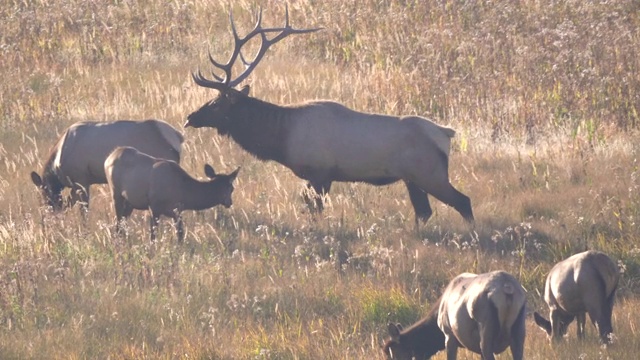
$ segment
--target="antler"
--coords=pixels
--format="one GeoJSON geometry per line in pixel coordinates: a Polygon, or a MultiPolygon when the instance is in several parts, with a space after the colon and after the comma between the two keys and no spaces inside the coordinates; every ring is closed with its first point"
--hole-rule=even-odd
{"type": "Polygon", "coordinates": [[[257,17],[257,21],[254,29],[242,38],[238,35],[233,18],[232,11],[229,12],[229,18],[234,39],[234,50],[226,64],[218,63],[209,52],[209,59],[213,66],[223,71],[224,77],[219,76],[212,71],[212,75],[215,80],[206,79],[199,70],[198,73],[192,73],[192,77],[198,85],[219,90],[235,87],[248,77],[263,57],[270,46],[292,34],[298,34],[314,32],[324,28],[300,29],[295,29],[290,26],[289,21],[288,5],[285,8],[285,23],[284,27],[274,28],[262,28],[261,24],[262,18],[262,8],[260,8],[257,17]],[[242,46],[259,34],[261,38],[261,47],[251,62],[246,61],[241,51],[242,46]],[[232,69],[239,56],[246,69],[236,78],[232,80],[232,69]],[[278,32],[280,33],[270,39],[267,38],[267,33],[274,33],[278,32]]]}

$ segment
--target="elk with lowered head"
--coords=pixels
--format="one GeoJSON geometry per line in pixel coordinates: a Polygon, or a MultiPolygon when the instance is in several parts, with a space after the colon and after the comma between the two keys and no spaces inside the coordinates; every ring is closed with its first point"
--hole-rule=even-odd
{"type": "Polygon", "coordinates": [[[119,232],[122,228],[122,223],[135,209],[142,210],[150,210],[151,214],[150,223],[150,233],[151,241],[155,241],[155,234],[159,219],[161,215],[173,218],[177,231],[178,241],[182,242],[184,238],[184,232],[181,214],[183,210],[203,210],[219,205],[223,205],[228,208],[232,205],[233,182],[239,172],[239,168],[229,175],[218,175],[209,164],[205,165],[204,172],[211,180],[201,181],[193,178],[175,162],[157,158],[143,153],[131,147],[118,147],[109,155],[104,164],[104,168],[113,199],[114,206],[119,232]]]}
{"type": "Polygon", "coordinates": [[[523,358],[525,335],[525,306],[526,302],[524,289],[513,276],[503,271],[495,271],[478,275],[467,273],[460,274],[448,284],[439,300],[432,309],[427,317],[405,331],[397,325],[390,324],[388,328],[390,336],[383,349],[388,359],[429,359],[439,351],[446,349],[448,360],[456,360],[458,348],[462,347],[479,354],[486,360],[495,359],[495,355],[504,352],[508,346],[511,350],[513,359],[519,360],[523,358]]]}
{"type": "Polygon", "coordinates": [[[442,299],[441,297],[431,309],[428,315],[408,328],[404,330],[401,324],[388,323],[388,330],[390,337],[383,346],[383,351],[388,359],[408,360],[413,359],[420,360],[429,359],[440,351],[445,349],[445,339],[444,334],[438,326],[438,314],[440,303],[442,299]]]}
{"type": "Polygon", "coordinates": [[[588,313],[592,322],[599,332],[601,342],[606,344],[611,343],[612,323],[612,313],[616,291],[620,276],[618,268],[614,261],[602,252],[591,250],[576,254],[556,264],[550,271],[546,279],[544,297],[549,309],[550,317],[549,321],[537,312],[534,313],[534,320],[553,340],[560,340],[566,334],[568,327],[574,319],[577,319],[577,337],[583,339],[585,335],[586,314],[588,313]]]}
{"type": "Polygon", "coordinates": [[[133,146],[150,155],[161,158],[179,162],[183,138],[182,134],[166,122],[158,120],[132,121],[128,120],[121,120],[109,122],[78,122],[69,127],[59,139],[51,151],[41,175],[33,171],[31,175],[32,182],[40,189],[46,204],[55,211],[62,210],[64,202],[61,192],[66,188],[71,188],[71,199],[70,206],[79,201],[86,211],[89,205],[90,193],[90,185],[95,184],[106,184],[107,180],[104,171],[104,162],[108,155],[118,146],[133,146]]]}
{"type": "Polygon", "coordinates": [[[299,177],[308,181],[305,199],[313,209],[323,210],[323,196],[329,192],[332,181],[361,182],[377,185],[387,185],[401,180],[405,183],[415,212],[417,225],[419,219],[427,221],[432,212],[427,193],[453,207],[469,222],[474,220],[470,199],[450,185],[448,174],[448,162],[451,139],[456,131],[417,116],[391,116],[354,111],[338,103],[329,101],[314,101],[296,105],[280,106],[249,96],[249,86],[235,89],[255,68],[270,46],[291,34],[309,33],[320,29],[295,29],[290,26],[287,12],[284,26],[280,28],[261,28],[261,11],[254,29],[243,37],[238,36],[232,17],[230,20],[235,46],[228,63],[222,64],[210,57],[211,64],[224,72],[222,76],[213,73],[214,80],[207,79],[199,72],[192,77],[197,85],[219,91],[219,96],[188,116],[185,127],[215,127],[219,134],[229,136],[244,149],[262,161],[273,160],[287,167],[299,177]],[[261,46],[252,61],[247,61],[241,52],[241,47],[254,37],[261,37],[261,46]],[[232,80],[232,68],[239,57],[247,68],[232,80]],[[268,33],[278,34],[268,39],[268,33]]]}

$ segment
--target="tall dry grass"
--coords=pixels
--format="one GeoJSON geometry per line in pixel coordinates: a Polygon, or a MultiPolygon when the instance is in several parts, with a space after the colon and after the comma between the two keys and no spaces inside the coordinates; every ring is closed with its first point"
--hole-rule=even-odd
{"type": "MultiPolygon", "coordinates": [[[[58,1],[10,1],[0,8],[0,198],[0,349],[1,358],[85,358],[344,359],[379,358],[387,321],[409,324],[427,312],[448,280],[460,272],[506,269],[526,286],[530,309],[544,310],[541,294],[545,274],[555,262],[585,248],[603,249],[618,261],[624,273],[614,317],[616,346],[600,349],[591,327],[586,342],[577,342],[574,329],[564,344],[553,347],[528,319],[527,359],[634,358],[638,350],[640,256],[638,250],[640,203],[638,171],[638,2],[571,2],[297,1],[289,4],[291,23],[297,27],[324,26],[322,33],[288,38],[272,48],[250,79],[253,96],[277,103],[290,103],[319,98],[333,99],[361,111],[427,116],[457,129],[450,164],[450,177],[457,188],[471,196],[477,223],[471,230],[455,211],[434,201],[435,216],[415,234],[412,210],[404,187],[397,185],[379,188],[358,184],[335,184],[325,213],[312,218],[299,197],[305,183],[277,164],[258,162],[229,140],[208,129],[187,130],[183,166],[200,177],[204,161],[224,172],[242,164],[232,208],[186,214],[187,240],[178,246],[168,221],[157,245],[149,244],[145,214],[134,215],[127,240],[112,236],[113,214],[105,186],[94,188],[90,214],[85,221],[75,208],[57,217],[45,213],[28,173],[40,168],[54,141],[68,125],[81,120],[162,118],[180,128],[186,115],[217,94],[193,85],[189,72],[208,68],[207,52],[224,59],[231,45],[227,15],[229,3],[197,0],[160,2],[134,1],[93,2],[62,0],[58,1]]],[[[245,1],[232,4],[240,32],[249,30],[256,5],[245,1]]],[[[280,25],[285,10],[282,2],[264,1],[264,25],[280,25]]],[[[461,357],[478,358],[462,351],[461,357]]]]}

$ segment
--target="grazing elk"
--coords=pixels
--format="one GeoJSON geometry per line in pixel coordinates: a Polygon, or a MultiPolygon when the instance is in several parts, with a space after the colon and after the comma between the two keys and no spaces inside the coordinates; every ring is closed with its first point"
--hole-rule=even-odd
{"type": "Polygon", "coordinates": [[[503,271],[495,271],[479,275],[467,273],[463,273],[452,280],[444,291],[438,314],[438,324],[445,335],[445,343],[448,359],[455,359],[458,347],[464,347],[475,353],[481,354],[484,360],[491,360],[495,358],[493,354],[498,354],[510,347],[513,359],[522,359],[523,355],[525,336],[525,307],[526,303],[525,292],[519,282],[511,275],[503,271]]]}
{"type": "Polygon", "coordinates": [[[117,147],[107,158],[104,164],[104,169],[113,199],[118,228],[121,232],[122,222],[135,210],[151,210],[150,227],[151,242],[155,240],[155,232],[161,215],[173,218],[177,231],[178,241],[183,242],[184,234],[181,212],[185,210],[201,210],[210,208],[221,204],[228,208],[232,205],[233,182],[239,172],[239,168],[229,175],[218,175],[209,164],[205,165],[204,172],[211,179],[207,181],[200,181],[193,178],[174,161],[159,159],[143,153],[131,147],[117,147]]]}
{"type": "Polygon", "coordinates": [[[299,177],[308,181],[305,199],[312,209],[322,210],[324,195],[329,192],[332,182],[362,182],[380,186],[403,180],[406,186],[416,215],[416,226],[419,219],[427,221],[432,213],[427,193],[455,208],[469,223],[474,220],[470,199],[452,186],[448,178],[448,161],[451,139],[456,132],[452,129],[440,126],[424,118],[416,116],[400,117],[358,112],[332,101],[315,101],[297,105],[279,106],[249,96],[249,85],[239,90],[235,88],[253,71],[270,46],[291,34],[309,33],[320,29],[292,29],[286,11],[284,28],[261,28],[261,11],[254,29],[242,38],[238,36],[231,14],[230,19],[235,45],[231,57],[225,65],[208,56],[213,66],[223,71],[223,77],[213,73],[214,80],[207,79],[199,72],[191,75],[197,85],[219,91],[219,96],[188,116],[185,127],[215,127],[219,134],[229,136],[245,150],[261,160],[273,160],[287,167],[299,177]],[[262,45],[251,62],[246,61],[241,52],[242,46],[258,35],[262,45]],[[237,77],[232,80],[232,69],[239,56],[247,68],[237,77]],[[279,33],[270,40],[266,34],[272,32],[279,33]]]}
{"type": "Polygon", "coordinates": [[[182,134],[166,122],[155,120],[135,121],[122,120],[109,122],[79,122],[70,126],[59,139],[52,149],[41,176],[34,171],[30,174],[33,182],[41,191],[47,205],[57,211],[63,209],[63,199],[61,193],[67,187],[71,188],[71,205],[81,201],[84,209],[88,209],[90,194],[90,185],[95,184],[106,184],[107,180],[104,171],[104,162],[108,155],[118,146],[133,146],[144,152],[159,158],[163,158],[179,162],[183,138],[182,134]]]}
{"type": "Polygon", "coordinates": [[[611,335],[613,331],[611,318],[615,295],[620,276],[617,265],[604,253],[591,250],[576,254],[556,264],[550,271],[546,279],[544,297],[550,311],[550,320],[548,320],[535,311],[534,320],[552,339],[559,340],[566,334],[568,327],[575,318],[577,318],[577,335],[581,340],[585,335],[586,312],[591,320],[599,332],[601,342],[606,344],[612,341],[611,335]]]}
{"type": "Polygon", "coordinates": [[[404,332],[395,325],[389,325],[390,339],[385,346],[384,351],[390,359],[428,359],[437,352],[446,348],[448,360],[456,359],[458,347],[463,347],[481,355],[484,360],[496,359],[494,354],[498,354],[510,347],[513,359],[523,359],[525,335],[525,293],[518,281],[511,275],[503,271],[496,271],[479,275],[466,273],[457,276],[449,283],[439,301],[427,317],[404,332]]]}
{"type": "Polygon", "coordinates": [[[438,352],[445,349],[445,339],[444,334],[438,326],[437,322],[439,307],[441,300],[440,298],[432,308],[427,316],[407,329],[403,329],[400,324],[388,324],[388,330],[390,337],[384,345],[383,350],[388,359],[414,359],[421,360],[430,358],[438,352]]]}

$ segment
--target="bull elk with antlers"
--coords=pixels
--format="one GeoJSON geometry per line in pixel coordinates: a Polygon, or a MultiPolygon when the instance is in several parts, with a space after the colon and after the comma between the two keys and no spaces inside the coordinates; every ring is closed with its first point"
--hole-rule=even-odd
{"type": "Polygon", "coordinates": [[[315,32],[322,28],[294,29],[289,25],[288,9],[285,13],[285,26],[278,28],[265,28],[261,27],[262,13],[260,9],[254,29],[242,38],[238,35],[231,12],[229,17],[235,45],[227,64],[221,64],[209,55],[210,62],[224,74],[212,72],[213,80],[205,78],[200,71],[191,75],[197,85],[219,91],[219,96],[188,116],[185,127],[215,127],[219,134],[229,136],[244,149],[261,160],[273,160],[289,168],[299,177],[308,181],[307,188],[315,190],[305,192],[305,199],[311,207],[321,211],[323,206],[323,198],[329,191],[333,181],[362,182],[380,186],[404,180],[416,215],[416,226],[419,219],[427,221],[432,213],[427,193],[453,207],[469,222],[474,220],[470,199],[450,185],[448,174],[448,161],[451,139],[456,132],[452,129],[440,126],[424,118],[416,116],[400,117],[358,112],[332,101],[312,101],[297,105],[277,105],[251,97],[249,85],[235,89],[255,68],[270,46],[290,35],[315,32]],[[242,46],[255,37],[260,37],[261,46],[250,62],[241,53],[242,46]],[[232,69],[239,57],[246,69],[238,76],[232,79],[232,69]]]}

